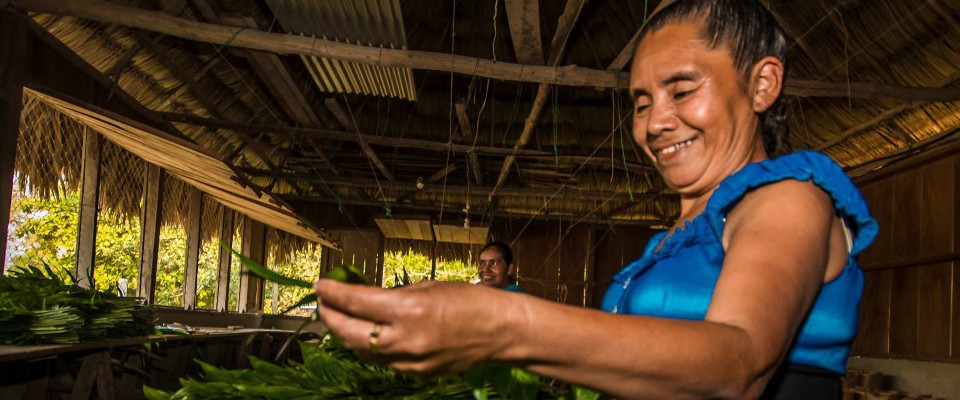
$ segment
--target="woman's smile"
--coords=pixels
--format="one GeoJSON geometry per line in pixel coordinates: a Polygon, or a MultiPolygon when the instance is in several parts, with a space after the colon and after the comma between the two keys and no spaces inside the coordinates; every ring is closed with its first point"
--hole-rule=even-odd
{"type": "Polygon", "coordinates": [[[653,144],[649,145],[653,154],[657,160],[658,164],[666,163],[679,157],[682,157],[699,138],[699,136],[695,136],[688,139],[662,145],[653,144]]]}

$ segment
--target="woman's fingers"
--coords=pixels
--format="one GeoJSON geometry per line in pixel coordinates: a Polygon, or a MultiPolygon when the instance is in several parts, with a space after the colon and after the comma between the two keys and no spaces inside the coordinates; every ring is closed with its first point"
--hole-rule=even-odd
{"type": "Polygon", "coordinates": [[[333,308],[354,317],[371,321],[382,322],[392,320],[395,316],[396,301],[388,290],[376,287],[342,283],[327,279],[322,279],[314,283],[314,289],[323,307],[333,308]]]}
{"type": "Polygon", "coordinates": [[[389,325],[353,317],[334,308],[328,307],[321,307],[318,311],[321,321],[339,337],[347,347],[358,352],[367,353],[374,355],[389,350],[389,345],[396,332],[389,325]]]}

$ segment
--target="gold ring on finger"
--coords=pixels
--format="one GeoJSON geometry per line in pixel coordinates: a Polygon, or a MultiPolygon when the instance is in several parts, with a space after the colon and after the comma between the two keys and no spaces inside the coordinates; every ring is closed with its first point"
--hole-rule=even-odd
{"type": "Polygon", "coordinates": [[[368,343],[369,347],[369,352],[375,355],[378,351],[379,338],[382,333],[382,326],[375,323],[371,329],[369,333],[368,343]]]}

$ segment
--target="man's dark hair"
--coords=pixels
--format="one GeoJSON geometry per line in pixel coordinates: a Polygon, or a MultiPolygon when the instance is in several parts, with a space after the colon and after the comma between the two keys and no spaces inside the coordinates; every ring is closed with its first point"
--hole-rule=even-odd
{"type": "MultiPolygon", "coordinates": [[[[784,78],[786,78],[786,39],[782,29],[769,11],[756,0],[677,0],[652,16],[641,32],[638,45],[646,35],[656,31],[671,23],[697,22],[702,24],[702,38],[709,48],[716,49],[722,46],[729,50],[735,66],[741,76],[741,84],[747,84],[753,66],[763,57],[770,56],[778,58],[784,65],[784,78]]],[[[761,115],[763,140],[766,151],[771,157],[791,151],[788,141],[787,107],[782,91],[770,108],[761,115]]]]}
{"type": "Polygon", "coordinates": [[[504,242],[499,241],[495,241],[487,244],[481,249],[480,254],[489,249],[494,249],[499,251],[507,266],[509,266],[513,261],[513,255],[509,245],[504,242]]]}

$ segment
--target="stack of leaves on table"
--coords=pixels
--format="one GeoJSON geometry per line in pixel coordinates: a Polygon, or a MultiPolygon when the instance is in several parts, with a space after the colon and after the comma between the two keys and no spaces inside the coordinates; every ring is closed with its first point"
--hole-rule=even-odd
{"type": "Polygon", "coordinates": [[[27,267],[12,269],[0,278],[0,344],[40,344],[49,343],[66,344],[114,338],[121,338],[148,335],[154,332],[154,318],[152,306],[141,304],[140,299],[119,297],[113,294],[79,287],[71,276],[71,283],[64,282],[48,268],[27,267]]]}

